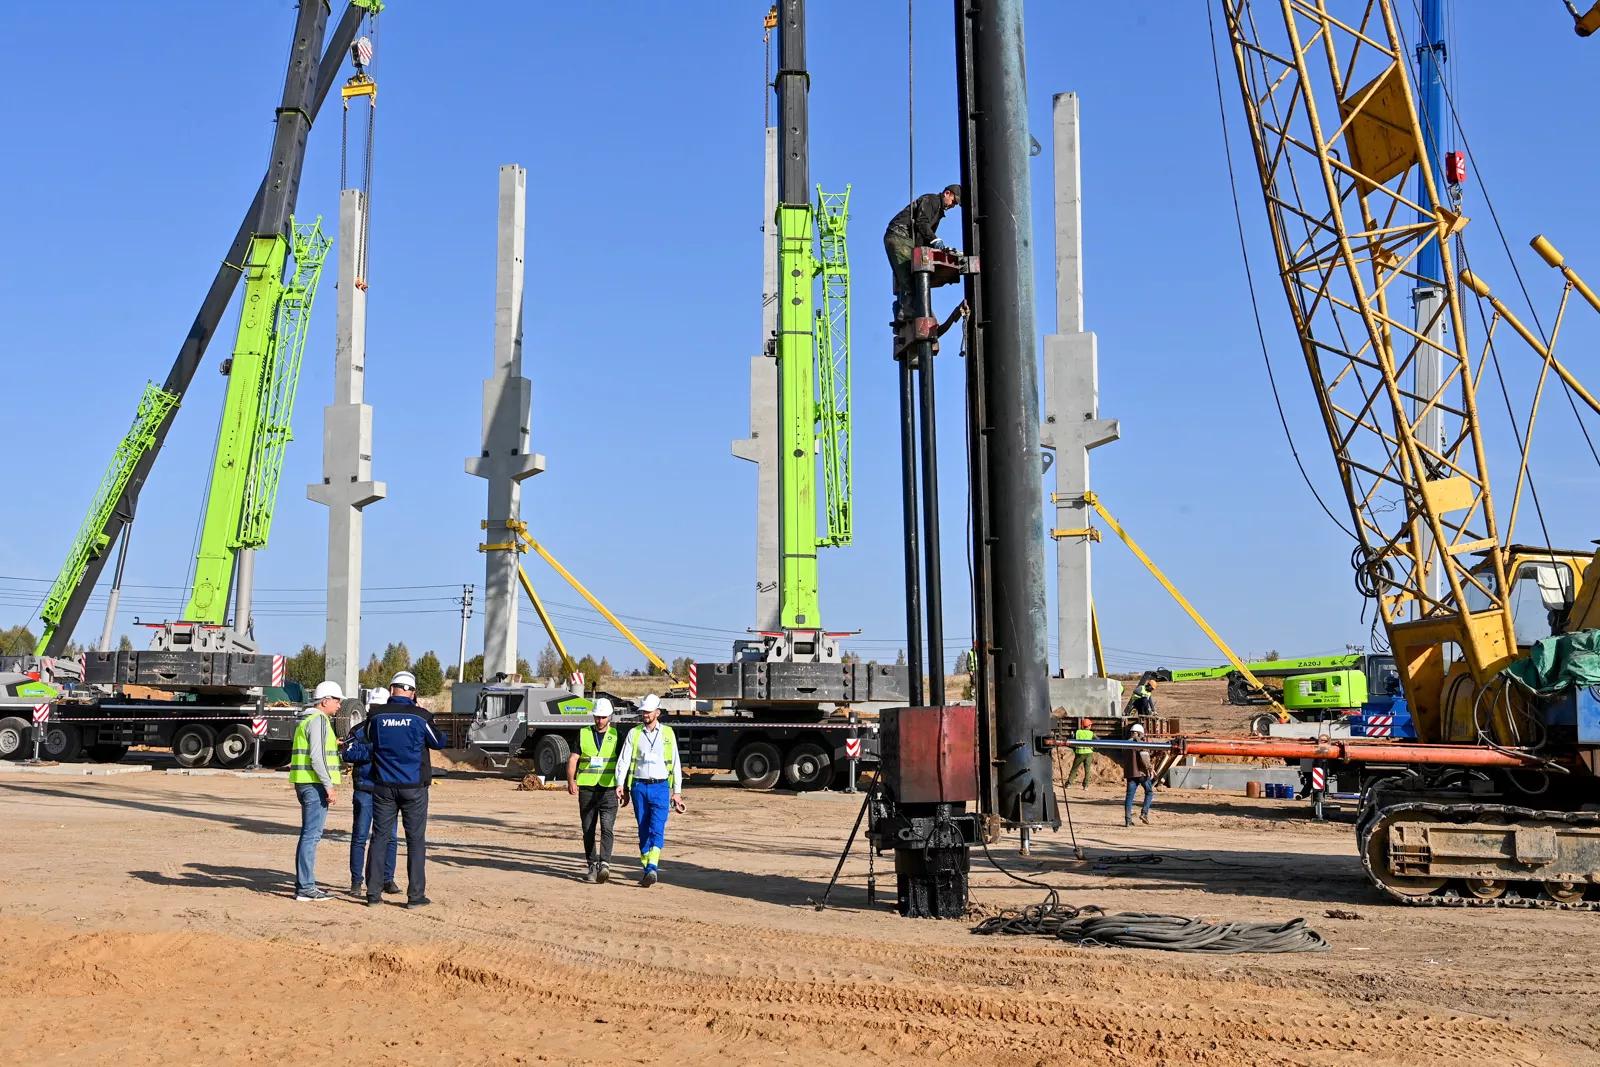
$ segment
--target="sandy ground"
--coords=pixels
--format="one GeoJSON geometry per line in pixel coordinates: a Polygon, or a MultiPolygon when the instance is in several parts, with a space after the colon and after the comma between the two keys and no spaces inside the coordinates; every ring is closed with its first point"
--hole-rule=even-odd
{"type": "MultiPolygon", "coordinates": [[[[624,1063],[927,1062],[1006,1064],[1567,1064],[1600,1062],[1600,959],[1592,948],[1600,917],[1583,914],[1405,909],[1380,902],[1364,883],[1344,825],[1306,823],[1292,805],[1177,792],[1162,794],[1153,826],[1123,830],[1117,785],[1074,791],[1073,822],[1089,861],[1074,860],[1068,832],[1044,836],[1031,860],[997,848],[999,862],[1060,887],[1069,903],[1255,921],[1307,916],[1334,947],[1317,955],[1212,958],[1069,946],[1049,939],[978,939],[964,923],[901,920],[892,913],[892,876],[877,907],[866,904],[866,855],[854,853],[830,911],[813,911],[859,803],[846,794],[754,794],[716,783],[689,788],[690,811],[671,822],[662,886],[581,884],[574,801],[561,791],[518,792],[507,779],[451,774],[434,786],[428,909],[362,908],[346,897],[314,905],[289,899],[297,808],[282,778],[183,777],[156,772],[98,779],[0,775],[0,820],[7,845],[0,873],[0,1064],[283,1064],[297,1048],[399,1064],[624,1063]]],[[[984,911],[1038,900],[1040,891],[1011,883],[978,856],[974,899],[984,911]]],[[[324,885],[346,883],[348,806],[340,804],[319,858],[324,885]]],[[[628,833],[616,850],[627,872],[628,833]]]]}

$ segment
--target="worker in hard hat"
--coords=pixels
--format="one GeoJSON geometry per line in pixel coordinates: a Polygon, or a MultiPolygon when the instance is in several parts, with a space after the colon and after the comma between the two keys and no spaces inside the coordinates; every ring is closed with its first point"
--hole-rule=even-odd
{"type": "MultiPolygon", "coordinates": [[[[1082,767],[1083,789],[1087,791],[1089,784],[1094,752],[1092,747],[1076,746],[1074,750],[1073,762],[1065,783],[1070,787],[1082,767]]],[[[1095,739],[1091,719],[1085,717],[1080,719],[1073,736],[1075,741],[1091,741],[1095,739]]]]}
{"type": "Polygon", "coordinates": [[[896,321],[918,313],[912,298],[913,290],[911,264],[913,248],[923,246],[942,248],[948,247],[937,235],[936,231],[946,212],[962,202],[962,187],[958,184],[950,184],[938,193],[929,193],[918,197],[894,216],[889,223],[884,234],[884,247],[892,270],[895,302],[894,317],[896,321]]]}
{"type": "Polygon", "coordinates": [[[293,737],[289,776],[301,808],[301,823],[296,852],[296,901],[317,901],[331,899],[332,895],[318,887],[315,876],[316,850],[323,835],[328,809],[336,802],[336,787],[341,784],[338,744],[330,719],[340,708],[343,698],[342,688],[336,681],[326,680],[315,686],[312,704],[297,725],[293,737]]]}
{"type": "Polygon", "coordinates": [[[1131,703],[1131,710],[1135,715],[1146,716],[1151,716],[1155,715],[1154,692],[1156,683],[1154,679],[1147,676],[1141,679],[1134,691],[1131,703]]]}
{"type": "Polygon", "coordinates": [[[416,703],[416,679],[410,671],[400,671],[391,679],[389,701],[365,721],[362,735],[372,752],[373,834],[367,856],[366,899],[368,906],[379,905],[384,884],[381,863],[395,837],[397,819],[403,819],[407,846],[407,908],[418,908],[429,904],[425,882],[426,828],[431,771],[430,751],[444,748],[430,714],[416,703]]]}
{"type": "MultiPolygon", "coordinates": [[[[351,895],[365,897],[368,843],[371,837],[374,810],[371,749],[362,732],[353,728],[344,746],[344,760],[351,767],[353,819],[350,840],[351,895]]],[[[394,879],[397,861],[398,841],[391,838],[384,857],[382,892],[386,894],[398,894],[402,891],[394,879]]],[[[381,707],[387,703],[388,691],[381,688],[375,691],[385,698],[374,705],[381,707]]]]}
{"type": "Polygon", "coordinates": [[[641,872],[640,886],[648,887],[657,884],[667,822],[670,811],[683,812],[681,764],[673,727],[659,723],[660,703],[657,694],[648,694],[639,705],[641,724],[633,728],[623,742],[617,764],[618,787],[615,794],[620,801],[625,789],[630,793],[639,831],[641,872]]]}
{"type": "Polygon", "coordinates": [[[606,883],[610,876],[609,865],[613,849],[615,820],[619,802],[617,791],[617,766],[620,743],[619,731],[611,728],[612,704],[608,698],[598,697],[592,709],[593,724],[578,731],[578,749],[569,756],[566,772],[569,793],[578,797],[586,865],[585,882],[606,883]]]}
{"type": "MultiPolygon", "coordinates": [[[[1139,788],[1143,788],[1143,800],[1140,817],[1142,823],[1148,824],[1154,784],[1154,764],[1150,751],[1143,749],[1132,749],[1127,751],[1123,764],[1126,783],[1124,814],[1124,825],[1131,828],[1135,794],[1139,788]]],[[[1135,721],[1129,728],[1129,741],[1144,742],[1146,735],[1145,726],[1135,721]]]]}

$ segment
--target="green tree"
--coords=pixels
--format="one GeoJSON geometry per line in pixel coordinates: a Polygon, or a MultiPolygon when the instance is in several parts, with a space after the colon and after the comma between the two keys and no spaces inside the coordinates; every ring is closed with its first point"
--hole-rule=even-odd
{"type": "Polygon", "coordinates": [[[603,656],[598,666],[600,679],[610,678],[615,676],[615,670],[606,658],[603,656]]]}
{"type": "Polygon", "coordinates": [[[0,655],[27,655],[33,653],[37,643],[37,637],[25,626],[19,625],[0,630],[0,655]]]}
{"type": "Polygon", "coordinates": [[[361,686],[369,688],[375,688],[386,684],[389,677],[384,671],[383,665],[378,656],[375,654],[371,655],[367,664],[359,673],[359,679],[361,686]]]}
{"type": "Polygon", "coordinates": [[[444,676],[440,662],[435,652],[427,651],[417,660],[413,668],[417,681],[417,691],[419,696],[433,696],[439,694],[444,689],[444,676]]]}
{"type": "Polygon", "coordinates": [[[409,670],[413,667],[411,655],[405,644],[401,642],[387,644],[381,659],[382,684],[386,684],[393,675],[404,670],[409,670]]]}
{"type": "MultiPolygon", "coordinates": [[[[689,667],[694,661],[693,657],[685,655],[674,658],[670,664],[672,675],[682,679],[687,677],[689,667]]],[[[652,664],[651,669],[652,674],[660,673],[652,664]]]]}
{"type": "Polygon", "coordinates": [[[577,662],[577,670],[583,674],[585,688],[592,690],[598,686],[601,676],[601,665],[589,655],[585,655],[577,662]]]}
{"type": "Polygon", "coordinates": [[[461,672],[462,680],[466,682],[483,682],[484,657],[480,654],[467,660],[461,672]]]}
{"type": "Polygon", "coordinates": [[[323,651],[306,643],[299,652],[287,659],[285,665],[287,678],[300,684],[308,692],[326,678],[326,663],[323,651]]]}
{"type": "Polygon", "coordinates": [[[120,637],[117,652],[130,652],[134,650],[133,644],[129,636],[125,634],[120,637]]]}
{"type": "Polygon", "coordinates": [[[558,678],[562,673],[562,667],[560,655],[552,645],[547,643],[538,656],[535,669],[538,676],[542,678],[558,678]]]}

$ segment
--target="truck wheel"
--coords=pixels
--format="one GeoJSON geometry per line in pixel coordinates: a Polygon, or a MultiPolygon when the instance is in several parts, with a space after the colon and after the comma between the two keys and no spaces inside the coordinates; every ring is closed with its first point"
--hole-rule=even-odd
{"type": "Polygon", "coordinates": [[[27,743],[29,726],[28,722],[18,717],[6,717],[0,720],[0,759],[16,759],[22,756],[27,743]]]}
{"type": "Polygon", "coordinates": [[[82,754],[81,737],[77,728],[69,725],[51,725],[46,729],[41,744],[41,754],[44,759],[60,762],[72,762],[78,760],[82,754]]]}
{"type": "Polygon", "coordinates": [[[125,744],[115,743],[95,743],[86,747],[87,754],[92,761],[98,763],[117,763],[128,753],[129,746],[125,744]]]}
{"type": "Polygon", "coordinates": [[[1250,735],[1263,737],[1269,736],[1271,726],[1277,723],[1276,715],[1269,713],[1263,713],[1255,716],[1250,720],[1250,735]]]}
{"type": "Polygon", "coordinates": [[[832,758],[830,753],[820,745],[812,742],[800,742],[790,750],[783,766],[783,778],[786,785],[798,791],[818,791],[828,785],[832,777],[832,758]]]}
{"type": "Polygon", "coordinates": [[[261,764],[264,768],[276,770],[282,769],[288,766],[291,760],[291,750],[287,747],[268,747],[264,745],[261,754],[261,764]]]}
{"type": "Polygon", "coordinates": [[[534,772],[548,781],[565,780],[566,768],[570,754],[570,746],[565,737],[555,734],[546,734],[536,743],[533,755],[534,772]]]}
{"type": "Polygon", "coordinates": [[[217,740],[214,758],[218,765],[225,768],[234,768],[248,763],[254,746],[254,735],[245,726],[235,725],[225,729],[217,740]]]}
{"type": "Polygon", "coordinates": [[[734,762],[734,771],[741,787],[754,790],[769,790],[777,784],[782,774],[782,761],[777,747],[767,741],[752,741],[740,749],[734,762]]]}
{"type": "Polygon", "coordinates": [[[179,728],[174,737],[171,745],[173,754],[179,765],[185,768],[200,768],[210,765],[215,752],[216,738],[211,728],[203,724],[190,723],[179,728]]]}

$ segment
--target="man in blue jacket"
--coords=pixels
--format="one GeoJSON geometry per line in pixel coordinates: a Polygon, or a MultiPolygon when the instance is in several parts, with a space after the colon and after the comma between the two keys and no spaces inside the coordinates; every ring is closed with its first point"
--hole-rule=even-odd
{"type": "Polygon", "coordinates": [[[418,908],[430,903],[425,891],[426,827],[431,770],[428,750],[444,748],[429,713],[415,703],[416,681],[411,671],[400,671],[391,679],[389,703],[376,708],[363,727],[363,737],[370,748],[374,827],[367,858],[365,899],[370,907],[381,903],[381,862],[395,841],[397,815],[403,820],[407,844],[407,908],[418,908]]]}
{"type": "MultiPolygon", "coordinates": [[[[373,790],[371,749],[358,727],[345,744],[344,759],[351,767],[353,810],[350,855],[351,890],[352,896],[365,897],[367,850],[373,823],[373,790]]],[[[391,839],[384,860],[384,880],[381,891],[385,894],[398,894],[402,891],[394,881],[397,858],[397,841],[391,839]]]]}

